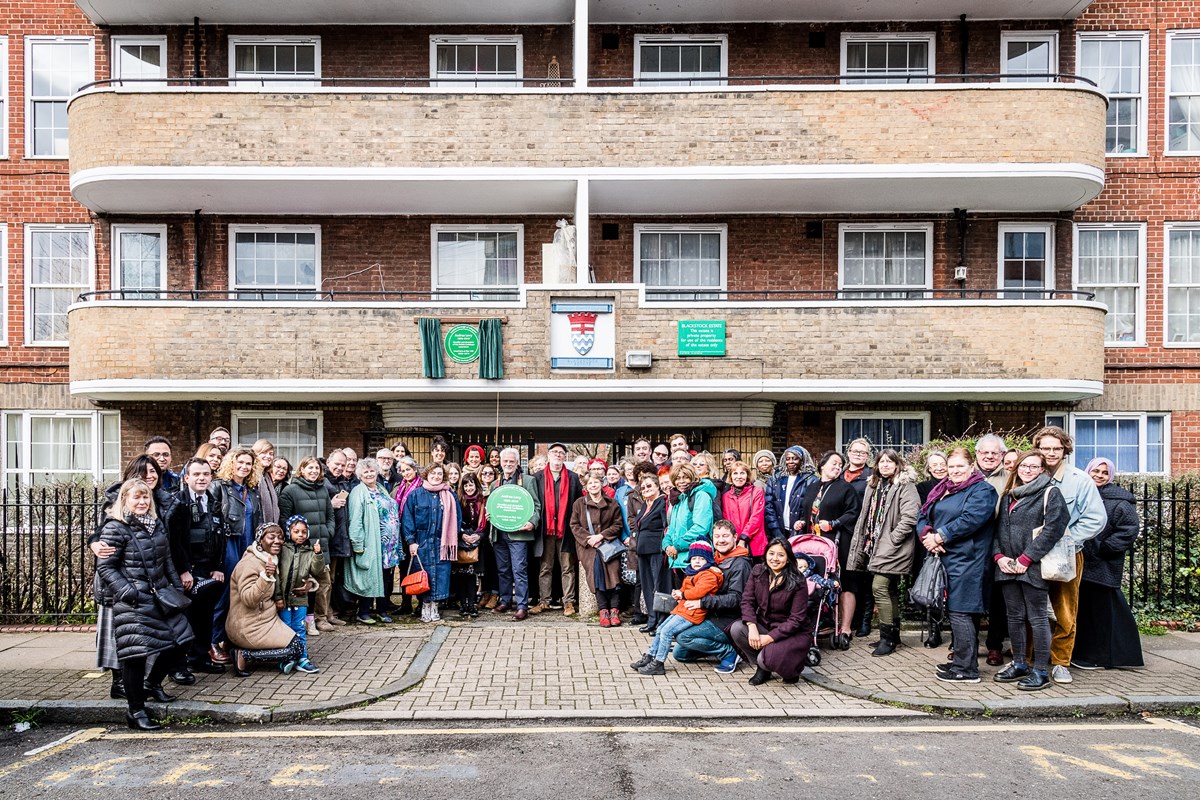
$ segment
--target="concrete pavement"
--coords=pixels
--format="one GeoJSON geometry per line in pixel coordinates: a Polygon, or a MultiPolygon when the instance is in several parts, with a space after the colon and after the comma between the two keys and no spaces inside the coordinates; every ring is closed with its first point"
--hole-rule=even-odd
{"type": "MultiPolygon", "coordinates": [[[[984,668],[984,682],[971,686],[941,684],[932,678],[933,666],[945,658],[945,649],[927,650],[918,645],[915,633],[905,635],[906,646],[887,658],[872,658],[865,643],[858,642],[847,652],[826,652],[819,669],[805,671],[806,680],[789,687],[776,680],[758,688],[747,685],[748,670],[731,675],[714,674],[711,663],[669,664],[667,676],[649,679],[627,669],[649,640],[627,624],[613,631],[551,612],[518,624],[506,616],[486,615],[476,622],[459,622],[453,613],[438,627],[407,622],[384,626],[348,626],[313,639],[309,648],[321,674],[286,676],[262,667],[249,678],[202,675],[194,687],[167,687],[181,699],[157,711],[179,719],[202,718],[223,722],[289,721],[317,715],[337,720],[447,720],[879,717],[938,712],[985,715],[1072,716],[1200,707],[1200,634],[1175,633],[1143,638],[1147,666],[1144,670],[1074,671],[1075,683],[1032,694],[990,681],[994,668],[984,668]]],[[[93,668],[93,633],[0,632],[0,712],[35,710],[43,720],[77,723],[122,721],[125,704],[107,698],[108,676],[93,668]]]]}

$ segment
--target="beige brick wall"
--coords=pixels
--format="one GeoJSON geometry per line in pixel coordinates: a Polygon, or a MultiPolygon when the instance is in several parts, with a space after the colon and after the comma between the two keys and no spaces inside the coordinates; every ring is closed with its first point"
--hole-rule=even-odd
{"type": "Polygon", "coordinates": [[[1095,92],[1069,87],[994,87],[986,88],[947,87],[930,90],[791,90],[763,92],[540,94],[424,94],[168,92],[100,92],[78,97],[70,106],[71,172],[100,167],[135,166],[333,166],[423,167],[440,165],[494,167],[558,167],[964,163],[1079,163],[1103,168],[1105,100],[1095,92]]]}
{"type": "MultiPolygon", "coordinates": [[[[637,291],[598,289],[560,292],[529,290],[526,309],[480,310],[482,316],[508,316],[504,329],[505,377],[511,379],[628,379],[776,380],[783,379],[1004,379],[1103,380],[1103,309],[1063,302],[1040,305],[931,304],[882,308],[839,306],[795,308],[639,308],[637,291]],[[606,298],[615,301],[617,368],[615,374],[551,373],[548,332],[550,298],[606,298]],[[727,358],[678,359],[675,320],[680,319],[727,319],[727,358]],[[655,355],[654,367],[648,371],[629,371],[623,365],[625,351],[649,348],[655,355]]],[[[94,303],[70,311],[71,380],[207,379],[398,380],[422,377],[416,316],[456,316],[462,309],[405,307],[369,308],[347,303],[314,303],[299,309],[251,305],[94,303]]],[[[478,364],[459,365],[446,360],[447,378],[472,379],[478,376],[478,364]]]]}

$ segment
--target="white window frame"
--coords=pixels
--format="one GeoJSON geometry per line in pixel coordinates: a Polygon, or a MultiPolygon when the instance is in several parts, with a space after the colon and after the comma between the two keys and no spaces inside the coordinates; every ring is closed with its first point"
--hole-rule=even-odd
{"type": "Polygon", "coordinates": [[[95,81],[95,44],[94,37],[86,36],[26,36],[25,41],[25,77],[25,159],[67,160],[70,154],[54,155],[34,155],[35,131],[35,119],[34,108],[35,102],[68,102],[69,98],[47,97],[36,97],[32,96],[33,78],[33,68],[32,49],[38,44],[88,44],[88,62],[91,67],[91,76],[84,84],[95,81]]]}
{"type": "Polygon", "coordinates": [[[321,52],[321,36],[231,36],[228,40],[228,72],[231,85],[241,87],[256,87],[265,91],[313,88],[319,85],[322,75],[321,52]],[[241,45],[303,45],[311,44],[314,48],[314,74],[311,78],[297,77],[293,80],[280,79],[264,80],[273,76],[239,75],[236,69],[236,48],[241,45]]]}
{"type": "MultiPolygon", "coordinates": [[[[1139,421],[1139,469],[1136,474],[1151,475],[1170,475],[1171,468],[1172,415],[1168,412],[1051,412],[1046,415],[1047,424],[1051,424],[1051,417],[1057,422],[1065,417],[1069,426],[1066,430],[1077,444],[1077,422],[1081,420],[1121,420],[1134,419],[1139,421]],[[1163,470],[1158,472],[1149,472],[1144,469],[1147,463],[1147,418],[1154,416],[1163,418],[1163,470]]],[[[1084,469],[1087,463],[1077,463],[1074,452],[1070,458],[1072,464],[1080,469],[1084,469]]]]}
{"type": "MultiPolygon", "coordinates": [[[[1163,84],[1165,97],[1163,112],[1164,136],[1164,155],[1169,157],[1190,156],[1200,155],[1200,149],[1184,150],[1170,150],[1170,103],[1176,93],[1171,90],[1171,74],[1172,52],[1176,42],[1180,39],[1200,39],[1200,29],[1180,29],[1167,31],[1166,40],[1166,50],[1163,74],[1163,84]]],[[[1190,97],[1200,97],[1200,92],[1193,94],[1179,94],[1190,97]]]]}
{"type": "MultiPolygon", "coordinates": [[[[31,279],[32,257],[33,253],[32,240],[35,233],[46,231],[86,231],[88,239],[87,283],[82,288],[84,292],[95,291],[96,253],[94,227],[89,224],[26,224],[24,231],[24,271],[25,347],[64,347],[69,345],[69,340],[55,341],[35,341],[33,338],[35,326],[34,322],[35,312],[32,296],[35,287],[31,279]]],[[[39,285],[35,288],[76,288],[63,285],[39,285]]]]}
{"type": "Polygon", "coordinates": [[[453,90],[469,89],[476,90],[509,91],[514,88],[524,87],[523,56],[523,35],[497,36],[465,35],[431,35],[429,55],[429,87],[453,90]],[[484,81],[481,85],[477,79],[474,83],[464,78],[440,78],[437,63],[437,49],[439,45],[515,45],[515,73],[512,83],[507,83],[500,78],[484,81]]]}
{"type": "Polygon", "coordinates": [[[310,292],[314,297],[320,293],[322,284],[322,238],[320,225],[229,224],[227,246],[228,252],[228,283],[230,298],[237,299],[239,292],[258,292],[284,294],[302,295],[310,292]],[[236,236],[240,233],[314,233],[315,258],[314,283],[312,287],[304,286],[256,287],[258,286],[243,287],[237,284],[237,269],[236,236]]]}
{"type": "MultiPolygon", "coordinates": [[[[634,38],[634,78],[636,86],[661,86],[667,88],[693,86],[722,86],[727,85],[729,47],[727,34],[702,35],[698,34],[636,34],[634,38]],[[689,43],[714,44],[720,45],[720,59],[719,74],[717,78],[694,77],[682,81],[683,73],[679,73],[680,80],[664,81],[662,77],[643,78],[641,53],[643,45],[679,44],[684,45],[689,43]]],[[[661,76],[665,73],[650,73],[661,76]]]]}
{"type": "Polygon", "coordinates": [[[1135,306],[1136,315],[1135,340],[1130,342],[1105,340],[1105,347],[1141,347],[1146,345],[1146,340],[1147,228],[1146,223],[1078,223],[1073,226],[1072,261],[1072,287],[1078,291],[1087,291],[1091,288],[1105,286],[1115,286],[1121,288],[1130,288],[1130,284],[1091,284],[1081,285],[1080,279],[1079,256],[1080,250],[1079,241],[1081,232],[1099,230],[1136,230],[1139,237],[1137,286],[1131,287],[1136,289],[1137,299],[1135,306]]]}
{"type": "Polygon", "coordinates": [[[8,259],[9,227],[7,223],[0,221],[0,347],[8,347],[8,284],[7,280],[8,270],[8,259]]]}
{"type": "MultiPolygon", "coordinates": [[[[1200,341],[1192,342],[1174,342],[1169,339],[1169,305],[1170,291],[1173,285],[1170,278],[1170,259],[1171,255],[1170,240],[1170,235],[1173,230],[1180,229],[1200,231],[1200,221],[1178,221],[1164,223],[1162,252],[1163,256],[1162,276],[1163,282],[1163,322],[1162,335],[1164,348],[1189,349],[1200,348],[1200,341]]],[[[1200,283],[1195,286],[1200,292],[1200,283]]]]}
{"type": "Polygon", "coordinates": [[[634,224],[634,283],[642,283],[641,244],[642,235],[646,233],[697,233],[718,234],[720,238],[720,275],[719,286],[714,287],[704,286],[652,287],[656,289],[668,290],[676,287],[680,293],[696,293],[697,299],[702,295],[717,295],[713,299],[723,299],[728,286],[728,224],[688,224],[682,225],[660,224],[634,224]]]}
{"type": "Polygon", "coordinates": [[[122,46],[128,45],[151,46],[158,47],[160,54],[160,61],[159,76],[165,80],[161,82],[140,82],[125,84],[117,83],[121,88],[139,90],[158,89],[166,87],[167,67],[167,36],[133,36],[113,35],[111,39],[110,52],[111,76],[116,82],[125,77],[120,72],[120,53],[122,46]]]}
{"type": "MultiPolygon", "coordinates": [[[[151,293],[155,290],[164,291],[167,287],[167,225],[137,225],[113,224],[110,230],[111,270],[110,286],[117,292],[126,289],[121,280],[121,258],[122,254],[121,235],[125,233],[156,234],[160,237],[159,281],[157,286],[152,288],[131,289],[127,291],[151,293]]],[[[129,299],[118,292],[112,299],[129,299]]]]}
{"type": "Polygon", "coordinates": [[[1047,72],[1052,75],[1059,72],[1059,39],[1057,31],[1002,31],[1001,36],[1000,65],[1000,73],[1006,77],[1002,78],[1002,82],[1016,83],[1046,83],[1053,82],[1054,78],[1029,78],[1020,73],[1008,73],[1007,46],[1012,42],[1044,42],[1049,44],[1051,57],[1047,72]]]}
{"type": "MultiPolygon", "coordinates": [[[[908,411],[900,410],[898,411],[838,411],[835,415],[835,446],[838,452],[843,453],[848,442],[842,442],[842,436],[843,420],[848,419],[922,420],[924,441],[918,444],[928,443],[930,435],[931,415],[929,411],[912,410],[908,411]]],[[[876,454],[885,447],[883,443],[871,442],[872,452],[876,454]]]]}
{"type": "Polygon", "coordinates": [[[3,464],[3,486],[7,486],[15,474],[20,485],[30,485],[29,477],[34,471],[31,464],[32,447],[31,420],[35,418],[61,418],[90,419],[92,423],[92,453],[91,478],[98,483],[104,480],[103,421],[107,418],[117,418],[117,463],[115,474],[119,476],[121,467],[120,448],[120,411],[21,410],[15,409],[0,413],[0,460],[3,464]],[[21,417],[22,437],[19,461],[27,467],[18,469],[7,463],[8,449],[8,429],[9,417],[21,417]]]}
{"type": "Polygon", "coordinates": [[[842,32],[840,40],[840,72],[843,84],[856,84],[878,86],[896,85],[905,86],[932,83],[937,70],[936,45],[936,34],[932,31],[916,31],[912,32],[842,32]],[[886,80],[882,79],[866,80],[849,77],[847,56],[849,45],[853,43],[868,43],[878,41],[927,41],[929,58],[926,77],[921,77],[921,73],[896,73],[895,78],[886,80]]]}
{"type": "Polygon", "coordinates": [[[1082,32],[1077,34],[1076,49],[1076,73],[1083,74],[1079,63],[1084,41],[1101,41],[1106,40],[1135,41],[1139,44],[1141,81],[1137,95],[1125,94],[1111,96],[1116,99],[1129,99],[1135,97],[1140,101],[1137,121],[1138,131],[1136,151],[1131,153],[1117,152],[1106,152],[1106,158],[1125,158],[1146,157],[1148,153],[1148,120],[1149,74],[1148,33],[1135,31],[1110,31],[1106,32],[1082,32]]]}
{"type": "MultiPolygon", "coordinates": [[[[9,158],[9,119],[10,109],[9,86],[9,58],[8,35],[0,35],[0,161],[9,158]]],[[[5,335],[0,331],[0,339],[5,335]]]]}
{"type": "MultiPolygon", "coordinates": [[[[268,408],[266,409],[234,409],[231,413],[231,436],[234,446],[238,446],[240,422],[244,419],[300,419],[316,421],[317,438],[315,455],[323,458],[324,452],[323,427],[323,411],[317,410],[281,410],[268,408]]],[[[292,463],[291,468],[295,469],[297,463],[292,463]]]]}
{"type": "Polygon", "coordinates": [[[481,295],[517,292],[524,286],[525,246],[523,224],[433,224],[431,228],[431,271],[430,286],[435,298],[442,294],[451,295],[468,295],[462,299],[472,300],[478,298],[470,295],[481,295]],[[439,285],[439,234],[445,232],[517,233],[517,278],[515,285],[444,286],[439,285]]]}
{"type": "Polygon", "coordinates": [[[928,292],[932,290],[934,261],[933,234],[933,222],[914,223],[840,223],[838,231],[838,292],[846,291],[866,293],[905,292],[928,292]],[[862,231],[888,231],[923,232],[926,240],[926,261],[925,280],[923,286],[885,288],[872,286],[845,285],[845,233],[862,231]]]}
{"type": "Polygon", "coordinates": [[[1055,236],[1056,232],[1054,223],[1034,223],[1004,222],[998,224],[997,237],[997,288],[1000,293],[1000,299],[1025,299],[1018,295],[1028,291],[1039,291],[1035,289],[1009,289],[1005,287],[1004,263],[1005,259],[1004,237],[1006,233],[1027,233],[1031,232],[1042,233],[1046,238],[1044,283],[1040,291],[1052,291],[1056,288],[1055,279],[1055,236]],[[1015,296],[1009,297],[1009,292],[1015,296]]]}

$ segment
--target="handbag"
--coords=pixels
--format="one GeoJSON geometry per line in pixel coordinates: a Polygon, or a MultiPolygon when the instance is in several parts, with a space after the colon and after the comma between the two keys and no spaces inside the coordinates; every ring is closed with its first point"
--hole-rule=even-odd
{"type": "MultiPolygon", "coordinates": [[[[1060,582],[1072,582],[1077,574],[1074,546],[1064,535],[1039,562],[1041,577],[1045,580],[1060,582]]],[[[1044,527],[1044,523],[1034,528],[1031,533],[1031,538],[1036,539],[1042,532],[1044,527]]],[[[1049,488],[1043,492],[1043,521],[1047,509],[1049,488]]]]}
{"type": "Polygon", "coordinates": [[[632,550],[627,549],[622,558],[620,576],[622,583],[630,586],[634,586],[638,584],[638,575],[636,555],[632,550]]]}
{"type": "Polygon", "coordinates": [[[675,609],[677,602],[673,596],[669,593],[656,591],[654,594],[653,605],[653,610],[658,613],[670,613],[675,609]]]}
{"type": "Polygon", "coordinates": [[[429,575],[421,563],[419,553],[409,563],[408,571],[400,583],[405,595],[419,595],[430,591],[429,575]],[[414,565],[420,565],[421,569],[415,572],[413,570],[414,565]]]}
{"type": "Polygon", "coordinates": [[[195,598],[212,593],[216,593],[218,589],[224,585],[223,581],[218,581],[212,578],[196,578],[191,588],[187,593],[195,598]]]}
{"type": "MultiPolygon", "coordinates": [[[[602,542],[596,549],[603,562],[607,563],[611,561],[629,550],[624,543],[619,539],[613,539],[602,542]]],[[[594,527],[590,515],[585,507],[584,512],[590,535],[595,535],[594,527]]]]}
{"type": "Polygon", "coordinates": [[[472,565],[479,563],[479,550],[478,546],[466,549],[460,546],[457,550],[457,555],[455,563],[459,565],[472,565]]]}
{"type": "MultiPolygon", "coordinates": [[[[168,616],[185,611],[191,604],[192,600],[181,590],[170,584],[160,589],[151,585],[149,590],[155,604],[163,614],[168,616]]],[[[131,538],[143,562],[148,566],[150,562],[146,558],[142,547],[135,533],[131,538]]]]}
{"type": "Polygon", "coordinates": [[[940,611],[945,608],[948,582],[946,571],[939,555],[930,553],[926,558],[918,575],[909,592],[909,597],[913,604],[931,611],[940,611]]]}

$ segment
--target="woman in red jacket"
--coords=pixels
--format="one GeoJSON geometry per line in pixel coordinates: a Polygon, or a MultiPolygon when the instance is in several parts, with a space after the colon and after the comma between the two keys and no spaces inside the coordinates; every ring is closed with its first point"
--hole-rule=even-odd
{"type": "Polygon", "coordinates": [[[732,464],[728,472],[730,487],[724,494],[722,500],[723,516],[733,524],[738,543],[748,549],[755,563],[760,563],[767,547],[767,538],[765,530],[765,491],[750,481],[751,471],[749,465],[739,460],[732,464]]]}

